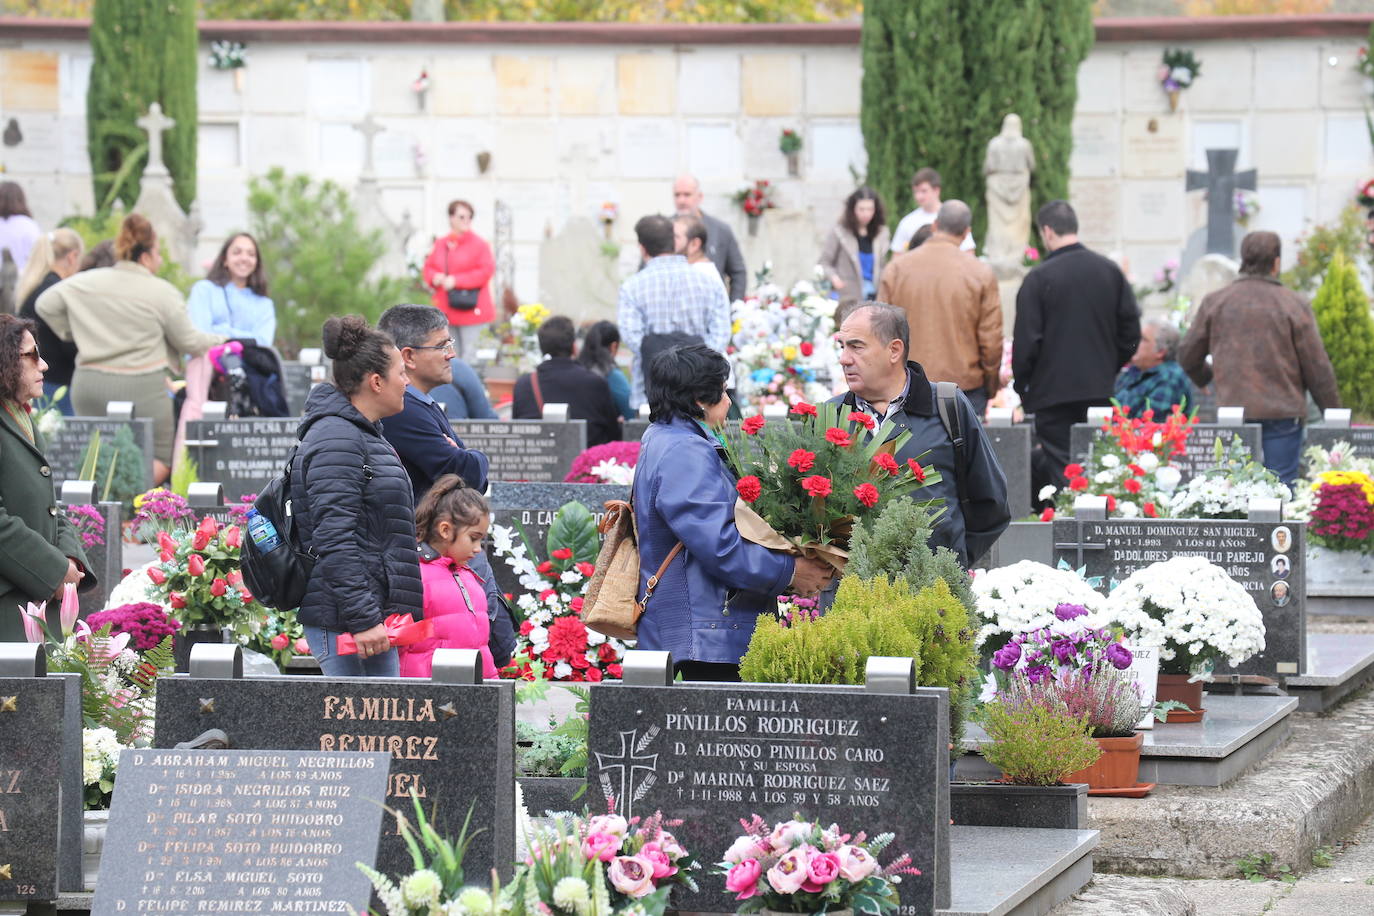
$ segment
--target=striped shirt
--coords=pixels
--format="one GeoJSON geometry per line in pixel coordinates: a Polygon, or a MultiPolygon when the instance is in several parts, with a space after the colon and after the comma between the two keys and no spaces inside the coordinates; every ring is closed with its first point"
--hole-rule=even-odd
{"type": "Polygon", "coordinates": [[[729,302],[721,282],[690,266],[684,256],[664,255],[650,259],[641,271],[627,279],[621,286],[618,305],[618,323],[622,341],[633,354],[631,405],[636,408],[645,401],[643,369],[640,358],[641,342],[646,334],[677,331],[698,336],[710,347],[724,354],[729,341],[731,320],[729,302]]]}

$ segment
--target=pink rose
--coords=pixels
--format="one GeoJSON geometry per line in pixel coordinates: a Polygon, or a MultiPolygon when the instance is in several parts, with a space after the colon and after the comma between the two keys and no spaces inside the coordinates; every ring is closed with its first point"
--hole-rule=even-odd
{"type": "Polygon", "coordinates": [[[280,633],[273,637],[270,644],[274,651],[282,651],[291,643],[290,638],[284,633],[280,633]]]}
{"type": "Polygon", "coordinates": [[[620,856],[613,859],[607,871],[608,876],[614,888],[619,892],[631,898],[637,898],[646,896],[654,891],[652,863],[639,856],[620,856]]]}
{"type": "Polygon", "coordinates": [[[805,891],[814,893],[822,891],[826,885],[833,881],[839,875],[840,865],[838,858],[834,853],[818,853],[811,858],[808,864],[808,880],[801,885],[805,891]]]}
{"type": "Polygon", "coordinates": [[[587,831],[589,835],[595,833],[606,833],[615,837],[619,840],[623,840],[628,832],[628,823],[625,818],[617,815],[601,815],[590,818],[587,825],[587,831]]]}
{"type": "Polygon", "coordinates": [[[301,655],[310,655],[311,653],[308,643],[304,637],[296,639],[293,648],[295,653],[301,655]]]}
{"type": "Polygon", "coordinates": [[[676,874],[678,869],[673,866],[670,856],[661,848],[660,843],[650,842],[645,844],[637,855],[648,860],[652,865],[652,878],[656,880],[676,874]]]}
{"type": "Polygon", "coordinates": [[[768,837],[774,851],[781,853],[785,852],[806,838],[810,834],[811,826],[808,822],[794,821],[779,823],[768,837]]]}
{"type": "Polygon", "coordinates": [[[807,877],[807,851],[803,849],[793,849],[785,854],[767,873],[767,881],[774,891],[780,894],[791,894],[798,891],[807,877]]]}
{"type": "Polygon", "coordinates": [[[835,854],[839,864],[839,875],[850,882],[858,882],[872,874],[877,870],[877,863],[867,851],[860,847],[852,845],[844,845],[839,848],[835,854]]]}
{"type": "Polygon", "coordinates": [[[610,863],[620,849],[621,840],[612,834],[600,832],[594,832],[587,835],[581,846],[583,856],[588,859],[598,859],[604,863],[610,863]]]}
{"type": "Polygon", "coordinates": [[[737,838],[724,855],[724,861],[731,864],[738,864],[748,859],[754,858],[763,853],[768,852],[767,848],[761,848],[758,840],[752,836],[742,836],[737,838]]]}
{"type": "Polygon", "coordinates": [[[727,892],[732,892],[736,894],[736,900],[741,901],[759,894],[758,883],[761,873],[761,866],[757,859],[750,858],[742,861],[734,865],[727,874],[725,884],[727,892]]]}

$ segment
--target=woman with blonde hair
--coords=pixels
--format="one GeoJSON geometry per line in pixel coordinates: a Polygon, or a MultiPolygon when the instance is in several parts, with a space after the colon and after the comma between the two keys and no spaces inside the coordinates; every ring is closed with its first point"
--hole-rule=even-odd
{"type": "Polygon", "coordinates": [[[61,341],[45,321],[36,315],[37,298],[50,287],[78,272],[83,253],[84,245],[80,235],[70,228],[58,228],[40,237],[32,248],[28,262],[17,288],[17,299],[21,304],[18,316],[33,323],[37,345],[48,365],[43,381],[44,398],[52,399],[57,391],[65,389],[63,395],[55,403],[63,415],[73,415],[70,390],[77,352],[75,343],[61,341]]]}
{"type": "Polygon", "coordinates": [[[182,355],[200,356],[226,340],[225,336],[201,332],[192,325],[182,293],[155,274],[162,264],[156,233],[146,217],[131,213],[124,221],[114,242],[116,265],[78,273],[42,293],[36,302],[37,315],[46,321],[60,340],[75,342],[78,351],[72,385],[72,405],[80,416],[104,416],[109,400],[134,402],[136,416],[154,419],[154,465],[156,482],[163,482],[170,474],[174,433],[172,404],[167,385],[168,370],[180,370],[182,355]]]}

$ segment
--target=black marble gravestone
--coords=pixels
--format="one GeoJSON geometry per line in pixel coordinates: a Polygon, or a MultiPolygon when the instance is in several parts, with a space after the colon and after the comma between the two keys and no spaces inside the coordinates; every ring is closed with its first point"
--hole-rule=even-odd
{"type": "Polygon", "coordinates": [[[514,481],[562,482],[574,460],[586,447],[586,420],[572,420],[564,422],[540,421],[500,421],[462,419],[450,421],[454,431],[465,447],[485,452],[490,461],[490,480],[514,481]]]}
{"type": "Polygon", "coordinates": [[[1220,567],[1247,590],[1263,615],[1266,632],[1266,650],[1234,670],[1222,663],[1217,673],[1257,674],[1272,678],[1303,673],[1306,657],[1305,604],[1305,526],[1301,523],[1240,520],[1114,519],[1103,521],[1056,519],[1053,523],[1055,562],[1062,560],[1091,579],[1102,577],[1097,589],[1107,595],[1115,584],[1146,566],[1178,556],[1201,556],[1220,567]]]}
{"type": "MultiPolygon", "coordinates": [[[[668,687],[599,686],[592,689],[587,802],[591,811],[605,811],[609,798],[623,816],[646,816],[658,811],[685,821],[675,834],[703,863],[716,863],[742,830],[739,819],[756,814],[773,824],[798,815],[871,836],[890,830],[897,835],[882,863],[901,853],[909,854],[923,875],[905,878],[899,888],[904,916],[932,915],[948,894],[948,701],[944,691],[924,691],[917,695],[877,694],[855,687],[684,685],[668,687]]],[[[697,894],[676,890],[672,906],[685,911],[729,912],[736,908],[720,877],[704,876],[697,894]]]]}
{"type": "MultiPolygon", "coordinates": [[[[1181,481],[1186,482],[1204,470],[1215,466],[1215,449],[1217,438],[1223,439],[1223,448],[1229,444],[1233,435],[1241,437],[1256,463],[1262,463],[1262,431],[1258,424],[1248,423],[1237,426],[1207,424],[1196,424],[1187,439],[1184,453],[1174,457],[1173,462],[1181,473],[1181,481]]],[[[1084,463],[1091,459],[1093,442],[1097,435],[1105,435],[1098,424],[1075,424],[1071,431],[1071,455],[1075,456],[1074,460],[1084,463]]]]}
{"type": "Polygon", "coordinates": [[[984,426],[983,431],[1006,477],[1008,498],[1012,519],[1019,519],[1032,512],[1032,484],[1030,464],[1031,444],[1031,427],[1025,424],[1013,426],[984,426]]]}
{"type": "Polygon", "coordinates": [[[1358,427],[1341,427],[1314,425],[1306,428],[1303,452],[1299,472],[1301,476],[1307,476],[1309,472],[1306,460],[1306,451],[1308,447],[1317,446],[1329,451],[1338,442],[1346,442],[1353,446],[1357,456],[1366,457],[1374,456],[1374,426],[1358,427]]]}
{"type": "MultiPolygon", "coordinates": [[[[310,750],[320,752],[351,751],[391,751],[393,759],[386,789],[388,805],[409,805],[409,790],[416,789],[427,811],[437,805],[435,826],[441,833],[456,837],[471,806],[473,823],[484,828],[474,841],[465,864],[470,875],[489,875],[491,868],[508,869],[514,854],[514,694],[511,682],[460,686],[413,679],[259,678],[228,680],[175,677],[158,684],[155,747],[169,747],[213,728],[225,731],[233,748],[310,750]]],[[[409,855],[392,822],[384,825],[377,866],[385,872],[409,871],[409,855]]]]}
{"type": "Polygon", "coordinates": [[[217,750],[126,749],[122,753],[92,910],[93,916],[123,916],[130,913],[263,912],[317,913],[362,911],[371,897],[371,884],[356,863],[374,864],[388,781],[389,755],[384,753],[217,750]]]}
{"type": "Polygon", "coordinates": [[[220,482],[229,501],[236,502],[244,495],[259,492],[265,484],[279,474],[292,447],[297,443],[296,433],[300,418],[260,418],[250,419],[189,421],[186,425],[186,446],[189,456],[197,462],[199,480],[220,482]]]}
{"type": "MultiPolygon", "coordinates": [[[[518,544],[521,533],[541,558],[547,558],[544,549],[549,528],[558,510],[567,503],[578,502],[590,510],[599,523],[604,514],[604,503],[609,500],[628,500],[630,487],[622,485],[519,482],[492,481],[489,497],[493,523],[512,530],[518,544]]],[[[498,585],[503,593],[517,593],[521,590],[516,576],[504,559],[493,554],[490,558],[498,585]]]]}
{"type": "Polygon", "coordinates": [[[109,418],[63,417],[61,430],[46,439],[44,454],[51,467],[53,484],[59,494],[64,481],[78,477],[92,434],[100,432],[102,453],[108,450],[121,427],[132,427],[134,441],[142,451],[145,488],[151,488],[153,481],[153,420],[143,418],[130,420],[109,418]]]}
{"type": "Polygon", "coordinates": [[[60,889],[77,889],[80,884],[80,860],[72,857],[70,838],[75,837],[75,854],[79,857],[81,829],[81,784],[64,786],[64,776],[71,776],[62,757],[74,753],[78,768],[80,759],[79,684],[75,684],[76,708],[69,702],[67,677],[0,677],[0,901],[55,900],[60,889]],[[75,876],[68,872],[75,865],[75,876]]]}

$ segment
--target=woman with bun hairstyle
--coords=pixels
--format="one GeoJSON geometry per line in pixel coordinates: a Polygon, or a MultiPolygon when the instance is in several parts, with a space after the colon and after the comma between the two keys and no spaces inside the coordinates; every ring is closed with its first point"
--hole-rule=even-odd
{"type": "Polygon", "coordinates": [[[79,416],[105,416],[107,401],[132,401],[137,417],[153,419],[155,483],[164,482],[170,473],[174,433],[172,404],[167,385],[169,371],[180,371],[182,355],[200,356],[226,340],[225,336],[200,332],[191,323],[184,298],[174,286],[155,275],[162,263],[157,236],[147,218],[131,213],[123,222],[114,243],[116,262],[113,267],[83,271],[47,290],[38,297],[35,311],[61,341],[74,341],[78,352],[71,387],[72,406],[79,416]]]}
{"type": "Polygon", "coordinates": [[[36,313],[36,299],[50,287],[78,272],[82,258],[84,245],[80,235],[70,228],[58,228],[40,237],[31,250],[29,261],[17,287],[17,298],[20,303],[19,316],[33,323],[36,342],[48,365],[43,381],[44,397],[51,398],[60,389],[68,389],[62,398],[55,403],[63,415],[72,415],[70,390],[77,351],[75,344],[60,340],[36,313]]]}
{"type": "Polygon", "coordinates": [[[433,636],[400,649],[400,672],[403,677],[431,677],[434,650],[441,648],[476,649],[481,656],[484,679],[498,676],[489,646],[490,616],[484,581],[467,565],[480,552],[490,523],[490,510],[485,498],[456,474],[446,474],[437,479],[420,502],[415,515],[420,554],[424,618],[433,623],[433,636]]]}
{"type": "Polygon", "coordinates": [[[316,386],[309,395],[298,431],[300,442],[292,467],[290,496],[301,536],[299,546],[317,557],[298,615],[311,651],[326,676],[397,677],[399,672],[398,653],[390,646],[383,620],[393,613],[419,615],[423,598],[417,548],[411,482],[397,455],[382,434],[380,420],[402,412],[408,380],[400,353],[389,336],[372,328],[359,316],[328,318],[323,327],[323,351],[333,362],[333,380],[316,386]],[[357,654],[339,655],[336,638],[343,633],[353,634],[357,654]]]}

